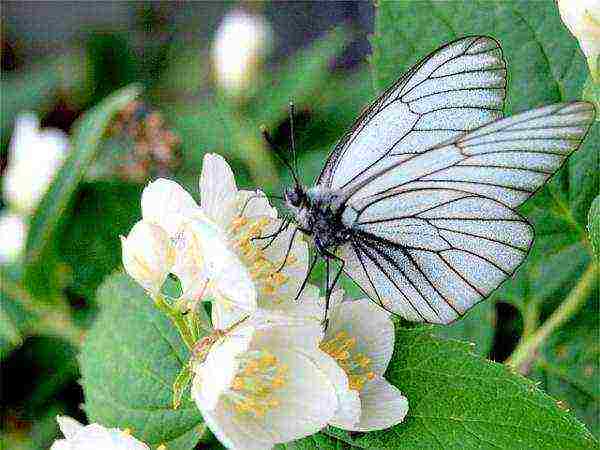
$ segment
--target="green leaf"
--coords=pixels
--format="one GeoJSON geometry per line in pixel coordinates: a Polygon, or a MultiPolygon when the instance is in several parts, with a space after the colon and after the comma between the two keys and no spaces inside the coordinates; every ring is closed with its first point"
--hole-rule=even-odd
{"type": "Polygon", "coordinates": [[[6,266],[0,267],[0,360],[3,360],[12,350],[21,345],[32,328],[36,325],[37,317],[28,310],[20,300],[22,296],[27,295],[18,288],[19,270],[6,266]]]}
{"type": "Polygon", "coordinates": [[[592,246],[595,252],[596,256],[600,256],[600,195],[598,195],[592,203],[588,213],[588,223],[587,228],[592,246]]]}
{"type": "Polygon", "coordinates": [[[0,82],[0,104],[2,113],[0,119],[0,129],[3,136],[9,136],[15,118],[21,111],[28,111],[47,112],[55,100],[57,91],[61,90],[71,92],[81,88],[88,77],[87,71],[88,65],[83,54],[71,54],[53,58],[49,60],[44,60],[24,71],[13,73],[3,73],[0,82]]]}
{"type": "Polygon", "coordinates": [[[72,197],[87,168],[95,156],[101,139],[113,116],[139,95],[139,86],[130,86],[114,93],[94,108],[86,113],[79,121],[73,134],[71,152],[56,176],[49,189],[42,199],[31,221],[26,247],[26,278],[30,287],[36,293],[52,287],[53,265],[54,260],[53,253],[55,245],[55,235],[61,218],[67,208],[72,197]]]}
{"type": "Polygon", "coordinates": [[[152,301],[145,292],[124,274],[116,274],[108,279],[98,291],[98,300],[102,307],[99,317],[90,330],[83,346],[80,361],[85,399],[85,409],[90,421],[95,421],[104,425],[131,429],[136,437],[152,445],[165,444],[169,450],[191,450],[206,430],[199,412],[187,392],[179,409],[172,410],[173,383],[189,357],[189,353],[170,321],[154,307],[152,301]]]}
{"type": "MultiPolygon", "coordinates": [[[[587,79],[583,88],[582,95],[582,99],[590,102],[594,104],[596,111],[596,121],[600,121],[600,79],[596,82],[591,76],[587,79]]],[[[600,56],[598,57],[599,61],[600,61],[600,56]]],[[[599,71],[599,77],[600,75],[600,69],[599,71]]]]}
{"type": "Polygon", "coordinates": [[[298,107],[309,106],[311,100],[331,75],[330,70],[331,64],[335,56],[340,54],[347,40],[347,32],[342,29],[337,29],[327,35],[313,42],[310,46],[295,53],[284,65],[282,69],[263,80],[259,88],[249,95],[254,99],[248,107],[247,113],[257,123],[270,125],[287,117],[289,100],[293,100],[298,107]]]}
{"type": "Polygon", "coordinates": [[[135,222],[141,217],[140,202],[142,187],[138,185],[112,182],[81,183],[75,198],[71,213],[65,220],[63,236],[59,244],[60,257],[72,268],[72,281],[69,286],[72,293],[92,299],[96,290],[104,278],[118,268],[121,263],[121,244],[118,235],[127,235],[135,222]]]}
{"type": "MultiPolygon", "coordinates": [[[[506,366],[488,361],[472,352],[469,345],[456,341],[449,341],[432,336],[426,327],[407,329],[397,328],[395,351],[385,376],[389,381],[400,389],[409,401],[409,412],[403,423],[386,430],[361,434],[352,438],[350,434],[336,430],[323,430],[328,436],[350,440],[353,446],[362,448],[433,449],[517,448],[522,449],[576,449],[593,448],[598,444],[581,423],[570,414],[557,406],[556,401],[541,391],[529,380],[509,370],[506,366]]],[[[341,448],[330,444],[322,448],[341,448]]]]}
{"type": "Polygon", "coordinates": [[[28,320],[27,314],[19,304],[9,295],[2,290],[0,293],[0,361],[13,349],[22,344],[24,338],[22,332],[28,320]]]}
{"type": "Polygon", "coordinates": [[[491,352],[494,338],[494,328],[496,317],[494,302],[490,300],[486,300],[477,305],[467,313],[465,317],[449,325],[443,325],[435,326],[433,332],[437,336],[458,340],[474,344],[474,350],[479,354],[485,356],[491,352]]]}
{"type": "Polygon", "coordinates": [[[276,446],[277,449],[304,450],[348,450],[354,448],[353,446],[332,436],[329,436],[323,433],[321,433],[296,441],[276,446]]]}
{"type": "Polygon", "coordinates": [[[600,343],[598,339],[598,299],[600,299],[600,293],[597,288],[594,293],[596,301],[588,304],[586,308],[573,318],[569,324],[560,330],[548,340],[540,351],[540,356],[535,362],[531,372],[531,377],[541,382],[540,386],[551,395],[559,400],[564,408],[572,410],[585,422],[596,437],[600,437],[600,369],[597,364],[600,357],[600,343]]]}

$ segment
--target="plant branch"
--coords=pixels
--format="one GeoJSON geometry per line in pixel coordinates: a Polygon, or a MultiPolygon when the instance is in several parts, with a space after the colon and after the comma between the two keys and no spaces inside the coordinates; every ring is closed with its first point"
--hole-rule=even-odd
{"type": "Polygon", "coordinates": [[[533,333],[523,337],[520,343],[506,362],[506,364],[515,368],[523,374],[527,373],[540,347],[547,338],[558,328],[575,314],[585,302],[590,292],[598,280],[598,262],[593,259],[586,271],[564,301],[561,304],[544,323],[544,324],[533,333]]]}

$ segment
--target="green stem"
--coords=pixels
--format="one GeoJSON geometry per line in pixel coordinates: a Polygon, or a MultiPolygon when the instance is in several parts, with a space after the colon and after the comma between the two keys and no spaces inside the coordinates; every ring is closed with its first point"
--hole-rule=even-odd
{"type": "Polygon", "coordinates": [[[163,295],[159,293],[154,298],[155,306],[162,312],[166,314],[178,330],[184,342],[190,351],[191,351],[196,343],[183,315],[177,308],[174,308],[168,303],[163,295]]]}
{"type": "Polygon", "coordinates": [[[523,338],[527,338],[535,332],[538,328],[539,322],[540,308],[540,304],[539,299],[535,297],[531,297],[527,303],[525,307],[524,321],[523,334],[523,338]]]}
{"type": "Polygon", "coordinates": [[[596,261],[592,261],[586,271],[564,301],[561,304],[544,323],[544,324],[533,333],[523,337],[523,338],[507,361],[506,364],[515,368],[524,374],[528,371],[534,359],[539,348],[546,339],[558,328],[575,314],[586,301],[590,292],[598,280],[598,265],[596,261]]]}

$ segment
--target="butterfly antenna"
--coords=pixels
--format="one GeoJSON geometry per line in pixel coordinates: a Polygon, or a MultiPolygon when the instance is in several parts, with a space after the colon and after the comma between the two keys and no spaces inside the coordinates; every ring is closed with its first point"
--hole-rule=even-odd
{"type": "Polygon", "coordinates": [[[288,161],[279,154],[278,148],[275,143],[272,137],[268,131],[265,125],[261,125],[260,128],[262,134],[265,140],[269,145],[273,151],[276,156],[292,174],[295,184],[299,186],[299,181],[295,171],[288,161]]]}
{"type": "Polygon", "coordinates": [[[293,101],[289,101],[289,110],[290,130],[290,134],[291,146],[293,157],[293,163],[296,173],[295,179],[299,178],[298,162],[296,149],[295,142],[295,133],[294,124],[295,106],[293,101]]]}

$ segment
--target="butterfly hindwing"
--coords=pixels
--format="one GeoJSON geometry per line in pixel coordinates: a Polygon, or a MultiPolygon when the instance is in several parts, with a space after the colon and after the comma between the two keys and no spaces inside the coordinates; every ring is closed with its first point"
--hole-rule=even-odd
{"type": "Polygon", "coordinates": [[[513,208],[521,204],[556,172],[565,160],[581,143],[594,118],[594,108],[587,102],[574,102],[547,106],[493,122],[403,162],[355,192],[346,205],[343,220],[351,231],[350,242],[342,248],[341,257],[347,261],[345,270],[372,298],[386,308],[411,320],[448,324],[487,296],[515,271],[527,254],[533,239],[533,229],[513,208]],[[389,189],[378,190],[379,178],[393,177],[397,183],[389,189]]]}
{"type": "Polygon", "coordinates": [[[516,270],[528,253],[533,237],[533,229],[520,215],[499,202],[463,191],[436,189],[418,189],[384,197],[363,210],[356,216],[350,241],[343,249],[341,257],[347,260],[346,271],[371,297],[385,308],[410,320],[434,323],[449,323],[465,313],[472,306],[485,298],[516,270]],[[388,211],[382,216],[381,210],[388,211]]]}

